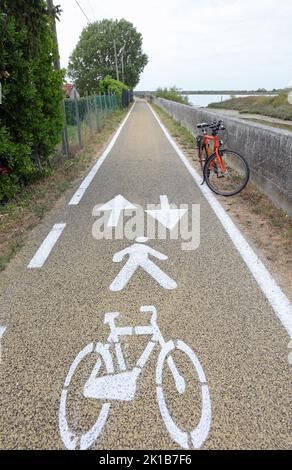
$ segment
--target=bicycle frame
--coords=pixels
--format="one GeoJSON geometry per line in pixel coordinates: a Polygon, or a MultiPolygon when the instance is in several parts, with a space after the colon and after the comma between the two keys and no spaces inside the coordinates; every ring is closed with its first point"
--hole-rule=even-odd
{"type": "MultiPolygon", "coordinates": [[[[110,333],[106,344],[98,342],[89,344],[80,351],[73,361],[66,376],[61,394],[59,413],[59,428],[61,437],[66,448],[73,450],[79,448],[84,451],[93,445],[101,434],[108,418],[109,411],[114,401],[130,401],[135,398],[137,387],[137,380],[157,343],[162,347],[158,357],[155,376],[156,396],[160,413],[167,430],[174,441],[185,449],[193,448],[200,449],[208,436],[211,425],[211,403],[209,389],[204,371],[198,358],[192,349],[182,341],[176,340],[165,341],[157,324],[157,313],[154,306],[144,306],[139,310],[143,313],[152,313],[150,325],[131,327],[117,327],[115,321],[119,314],[118,312],[106,314],[104,321],[110,328],[110,333]],[[180,351],[186,355],[197,375],[201,390],[201,416],[199,422],[190,430],[186,431],[179,426],[174,419],[166,401],[163,383],[163,370],[167,363],[173,375],[178,393],[183,394],[186,389],[186,381],[177,370],[171,355],[174,350],[180,351]],[[83,398],[102,400],[96,410],[98,415],[95,421],[86,432],[71,430],[68,421],[68,406],[73,406],[68,401],[68,391],[76,370],[88,359],[93,360],[94,365],[89,378],[83,388],[83,398]],[[120,346],[120,337],[135,335],[151,335],[150,340],[137,362],[136,366],[132,370],[127,371],[120,346]],[[114,344],[119,371],[115,372],[112,355],[109,349],[114,344]],[[102,374],[98,375],[102,366],[102,374]]],[[[88,377],[88,369],[85,362],[84,372],[88,377]]],[[[84,374],[82,374],[81,379],[83,383],[84,374]]]]}
{"type": "MultiPolygon", "coordinates": [[[[84,388],[84,396],[91,398],[129,401],[134,398],[136,391],[136,383],[138,378],[151,355],[152,351],[158,342],[163,350],[167,343],[166,343],[157,324],[157,313],[155,307],[141,307],[141,313],[152,313],[150,324],[146,326],[126,327],[116,327],[115,320],[120,314],[116,312],[106,314],[104,323],[109,325],[110,329],[110,333],[106,347],[98,343],[96,349],[97,353],[102,347],[105,354],[106,354],[111,364],[111,374],[100,378],[96,378],[96,373],[100,366],[99,360],[84,388]],[[135,367],[129,371],[126,366],[119,338],[132,335],[143,336],[152,336],[137,362],[135,367]],[[108,350],[110,345],[115,345],[115,353],[119,370],[115,373],[112,359],[108,350]]],[[[179,373],[171,356],[168,356],[167,362],[172,373],[178,392],[183,393],[185,389],[185,380],[179,373]]]]}
{"type": "MultiPolygon", "coordinates": [[[[213,135],[215,136],[208,135],[206,131],[204,131],[203,146],[204,147],[205,146],[207,157],[208,159],[211,155],[211,150],[210,152],[209,142],[213,142],[214,144],[214,153],[216,153],[216,159],[218,163],[220,170],[222,173],[226,172],[226,167],[224,162],[220,155],[219,151],[220,147],[220,141],[218,135],[213,135]]],[[[215,163],[215,159],[211,164],[210,167],[211,171],[215,163]]]]}

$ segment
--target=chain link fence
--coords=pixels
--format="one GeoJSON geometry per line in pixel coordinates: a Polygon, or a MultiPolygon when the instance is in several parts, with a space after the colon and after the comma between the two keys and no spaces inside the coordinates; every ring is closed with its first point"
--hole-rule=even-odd
{"type": "Polygon", "coordinates": [[[113,94],[103,94],[98,95],[88,96],[82,98],[64,99],[62,104],[64,113],[64,127],[62,131],[62,145],[61,152],[69,158],[74,156],[83,148],[85,143],[91,139],[95,133],[101,132],[107,118],[119,107],[123,106],[122,100],[113,94]]]}

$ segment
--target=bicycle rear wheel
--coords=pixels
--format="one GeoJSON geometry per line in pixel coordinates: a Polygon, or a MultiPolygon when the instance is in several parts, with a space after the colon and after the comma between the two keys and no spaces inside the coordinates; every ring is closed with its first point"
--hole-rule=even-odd
{"type": "Polygon", "coordinates": [[[203,143],[203,138],[202,136],[198,136],[197,139],[197,148],[199,160],[202,170],[203,172],[204,166],[208,158],[206,147],[203,143]]]}
{"type": "Polygon", "coordinates": [[[250,172],[248,165],[244,157],[236,152],[226,149],[222,150],[219,150],[219,157],[215,152],[207,161],[204,168],[204,177],[208,187],[215,193],[227,197],[233,196],[241,192],[246,186],[249,180],[250,172]]]}
{"type": "MultiPolygon", "coordinates": [[[[75,376],[89,358],[91,358],[95,368],[90,372],[96,376],[103,366],[108,374],[113,373],[113,366],[111,357],[109,352],[103,345],[99,343],[95,346],[93,342],[84,348],[76,357],[70,367],[64,383],[64,386],[61,395],[59,414],[59,429],[61,438],[66,448],[70,450],[74,450],[78,449],[82,450],[86,450],[93,445],[101,433],[106,423],[111,404],[112,403],[101,403],[97,418],[92,426],[86,432],[80,433],[72,430],[68,422],[69,409],[68,398],[69,388],[75,376]]],[[[82,395],[84,396],[84,391],[82,395]]]]}

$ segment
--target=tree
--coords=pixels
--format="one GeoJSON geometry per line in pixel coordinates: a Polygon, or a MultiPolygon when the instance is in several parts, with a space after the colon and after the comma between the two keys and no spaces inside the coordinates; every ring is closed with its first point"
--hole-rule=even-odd
{"type": "Polygon", "coordinates": [[[69,75],[83,95],[86,92],[90,93],[99,91],[99,81],[106,76],[116,77],[116,66],[115,59],[114,40],[116,45],[120,75],[122,79],[122,61],[124,68],[124,83],[133,88],[137,85],[141,74],[148,62],[148,56],[142,52],[142,36],[131,23],[124,19],[118,20],[109,20],[105,19],[89,25],[83,30],[79,41],[71,56],[69,64],[69,75]]]}
{"type": "Polygon", "coordinates": [[[0,201],[12,196],[18,188],[20,182],[26,182],[34,175],[48,164],[51,155],[60,139],[60,133],[63,123],[63,117],[61,109],[63,75],[62,71],[55,70],[54,65],[57,55],[56,46],[52,29],[53,16],[58,15],[60,9],[56,8],[51,12],[47,11],[45,0],[3,0],[0,7],[0,58],[0,71],[3,93],[3,103],[0,107],[0,164],[9,170],[0,181],[0,201]]]}
{"type": "Polygon", "coordinates": [[[189,104],[189,101],[187,96],[182,95],[180,89],[175,86],[168,88],[158,88],[155,93],[155,96],[159,98],[163,98],[169,100],[177,102],[184,104],[189,104]]]}

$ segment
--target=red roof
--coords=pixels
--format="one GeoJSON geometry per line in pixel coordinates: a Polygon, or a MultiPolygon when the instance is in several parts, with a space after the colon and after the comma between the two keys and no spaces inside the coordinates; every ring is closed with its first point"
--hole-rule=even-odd
{"type": "Polygon", "coordinates": [[[74,88],[74,85],[72,84],[67,83],[63,85],[63,88],[66,94],[70,95],[74,88]]]}

